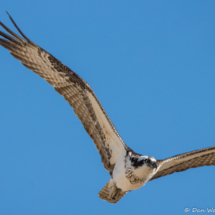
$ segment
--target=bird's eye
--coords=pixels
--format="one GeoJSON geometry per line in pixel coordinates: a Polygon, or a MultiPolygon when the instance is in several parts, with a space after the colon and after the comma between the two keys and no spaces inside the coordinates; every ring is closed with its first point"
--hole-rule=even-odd
{"type": "Polygon", "coordinates": [[[146,158],[145,163],[150,163],[150,161],[151,160],[147,159],[146,158]]]}

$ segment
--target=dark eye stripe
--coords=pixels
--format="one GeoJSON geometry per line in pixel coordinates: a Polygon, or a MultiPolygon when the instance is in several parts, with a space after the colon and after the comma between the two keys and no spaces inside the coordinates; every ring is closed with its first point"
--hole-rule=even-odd
{"type": "Polygon", "coordinates": [[[145,163],[144,162],[144,160],[142,160],[138,163],[141,164],[145,163]]]}

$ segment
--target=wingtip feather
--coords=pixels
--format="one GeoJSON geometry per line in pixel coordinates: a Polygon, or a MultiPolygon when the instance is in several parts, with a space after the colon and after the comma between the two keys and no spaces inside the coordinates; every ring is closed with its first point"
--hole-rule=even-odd
{"type": "Polygon", "coordinates": [[[20,29],[15,22],[8,12],[6,10],[6,12],[8,15],[11,21],[16,28],[23,37],[30,43],[36,45],[26,36],[25,35],[20,29]]]}

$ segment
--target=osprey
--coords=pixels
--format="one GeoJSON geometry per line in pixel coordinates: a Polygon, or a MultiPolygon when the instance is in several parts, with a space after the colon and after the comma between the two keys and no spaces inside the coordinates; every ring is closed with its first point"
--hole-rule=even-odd
{"type": "Polygon", "coordinates": [[[27,38],[18,27],[8,13],[11,21],[22,36],[20,37],[0,22],[0,24],[9,34],[0,31],[0,35],[5,39],[0,38],[0,45],[9,50],[12,56],[19,60],[22,64],[46,80],[49,84],[53,86],[57,92],[63,96],[73,109],[83,125],[86,131],[90,136],[94,142],[97,149],[99,151],[104,168],[110,172],[111,178],[110,180],[99,193],[100,198],[114,204],[121,199],[127,192],[140,188],[147,182],[173,173],[183,171],[192,168],[204,166],[215,165],[215,146],[194,151],[178,155],[162,160],[157,160],[153,157],[140,155],[136,153],[125,144],[100,103],[90,86],[80,77],[74,72],[63,64],[53,56],[27,38]]]}

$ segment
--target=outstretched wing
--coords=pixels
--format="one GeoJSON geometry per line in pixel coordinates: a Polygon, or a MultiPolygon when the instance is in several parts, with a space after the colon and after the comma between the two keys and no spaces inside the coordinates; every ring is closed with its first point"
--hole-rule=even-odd
{"type": "Polygon", "coordinates": [[[0,31],[0,35],[6,39],[0,38],[0,45],[11,51],[11,55],[20,61],[25,66],[46,80],[49,84],[53,86],[57,92],[63,96],[68,103],[72,106],[75,113],[82,123],[87,132],[93,140],[100,155],[105,168],[112,173],[113,168],[118,157],[121,152],[125,151],[126,146],[97,98],[89,85],[84,80],[54,57],[27,38],[21,31],[13,20],[9,15],[10,18],[16,28],[23,37],[23,38],[19,36],[9,29],[2,23],[0,21],[0,24],[10,35],[0,31]]]}
{"type": "Polygon", "coordinates": [[[158,160],[158,170],[156,174],[149,180],[151,180],[171,174],[175,172],[179,172],[184,171],[188,169],[193,168],[205,166],[215,165],[215,147],[208,147],[210,148],[206,148],[186,153],[178,155],[162,160],[158,160]]]}

